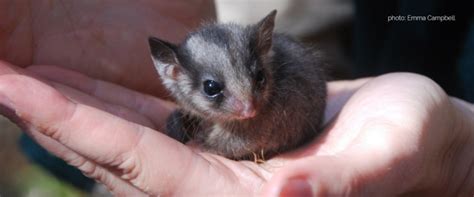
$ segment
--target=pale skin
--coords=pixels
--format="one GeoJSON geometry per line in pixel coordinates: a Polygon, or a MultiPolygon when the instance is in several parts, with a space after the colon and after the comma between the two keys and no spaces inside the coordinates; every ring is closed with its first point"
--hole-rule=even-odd
{"type": "Polygon", "coordinates": [[[1,0],[0,5],[0,58],[23,67],[35,64],[41,64],[58,65],[75,70],[93,77],[116,83],[137,90],[158,96],[162,96],[164,92],[160,81],[156,76],[149,54],[147,40],[149,36],[155,36],[171,42],[180,42],[188,32],[194,29],[204,22],[215,20],[215,12],[212,0],[144,0],[139,2],[131,0],[100,1],[94,0],[75,1],[59,0],[1,0]]]}
{"type": "MultiPolygon", "coordinates": [[[[474,154],[474,105],[449,96],[434,82],[420,75],[404,73],[394,73],[372,78],[328,83],[329,95],[326,113],[328,125],[322,136],[306,147],[269,159],[263,165],[248,161],[237,162],[204,152],[195,147],[181,144],[162,133],[165,118],[174,108],[174,104],[122,86],[125,82],[111,80],[106,76],[114,76],[119,73],[89,73],[87,65],[96,60],[92,59],[71,66],[66,59],[72,56],[60,52],[69,50],[70,46],[64,45],[64,50],[50,54],[59,56],[57,62],[47,65],[10,56],[15,50],[5,50],[1,57],[13,63],[0,62],[0,96],[1,112],[23,128],[34,139],[49,151],[81,170],[87,175],[106,185],[110,191],[119,196],[160,195],[246,195],[250,194],[267,196],[288,195],[297,188],[316,195],[360,195],[387,196],[405,194],[418,195],[471,196],[474,192],[474,154]],[[83,73],[70,70],[64,67],[76,69],[83,73]],[[32,65],[25,69],[19,66],[32,65]],[[287,182],[291,186],[283,187],[287,182]]],[[[21,49],[18,54],[34,49],[27,45],[14,45],[21,49]]],[[[141,77],[129,76],[131,81],[146,80],[147,76],[141,77]]],[[[117,69],[130,64],[117,62],[117,69]]],[[[73,56],[81,60],[81,55],[73,56]]]]}

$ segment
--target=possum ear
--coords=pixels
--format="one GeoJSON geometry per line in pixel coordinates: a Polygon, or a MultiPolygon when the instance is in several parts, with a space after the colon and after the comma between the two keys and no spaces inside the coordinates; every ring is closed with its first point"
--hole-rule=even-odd
{"type": "Polygon", "coordinates": [[[268,52],[272,45],[273,29],[274,29],[275,19],[277,11],[273,10],[256,25],[257,47],[261,52],[266,53],[268,52]]]}
{"type": "Polygon", "coordinates": [[[163,80],[176,80],[178,75],[180,71],[180,67],[179,62],[176,55],[176,51],[175,51],[177,47],[173,44],[167,42],[154,37],[150,37],[148,38],[152,59],[155,67],[159,74],[163,80]]]}

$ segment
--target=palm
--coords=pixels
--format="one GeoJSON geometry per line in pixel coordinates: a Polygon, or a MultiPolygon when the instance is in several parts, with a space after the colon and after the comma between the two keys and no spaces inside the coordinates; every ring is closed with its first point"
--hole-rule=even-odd
{"type": "Polygon", "coordinates": [[[191,30],[197,27],[203,21],[208,21],[215,18],[212,1],[183,1],[147,0],[138,2],[131,0],[120,0],[109,3],[91,0],[81,1],[51,1],[47,0],[29,1],[5,0],[0,6],[0,17],[2,21],[0,25],[0,59],[6,60],[16,65],[27,66],[37,64],[60,65],[80,72],[95,78],[113,82],[131,88],[159,96],[163,95],[161,84],[154,72],[148,49],[147,40],[148,36],[155,36],[174,42],[180,41],[191,30]]]}
{"type": "MultiPolygon", "coordinates": [[[[271,177],[283,177],[290,172],[294,173],[298,171],[298,167],[310,161],[315,169],[322,169],[320,176],[335,176],[331,173],[335,168],[339,172],[356,179],[364,179],[368,185],[354,185],[351,192],[360,192],[356,189],[369,187],[375,191],[398,191],[417,181],[404,178],[415,170],[430,172],[435,166],[420,166],[423,158],[430,158],[423,152],[438,152],[430,150],[436,147],[443,148],[447,144],[428,144],[425,138],[426,125],[433,125],[436,138],[450,138],[446,134],[439,132],[450,128],[442,128],[446,123],[436,125],[437,116],[428,116],[437,105],[445,105],[447,97],[436,87],[422,86],[426,80],[394,84],[390,81],[406,78],[405,74],[376,78],[360,88],[368,80],[361,80],[353,82],[334,82],[329,85],[330,94],[327,116],[333,117],[333,112],[341,111],[327,127],[324,133],[313,143],[304,148],[275,157],[260,165],[249,161],[235,162],[216,155],[206,153],[189,146],[185,146],[156,131],[163,131],[165,119],[174,106],[170,103],[108,83],[97,81],[74,72],[50,66],[33,66],[27,71],[12,67],[2,66],[1,92],[11,95],[9,101],[14,101],[17,115],[22,118],[31,135],[45,147],[89,175],[104,183],[116,193],[134,193],[143,191],[153,194],[161,194],[176,191],[187,193],[193,191],[210,194],[215,193],[257,193],[271,177]],[[421,157],[409,165],[415,169],[407,170],[405,161],[413,157],[421,157]],[[42,99],[32,99],[21,95],[29,95],[28,90],[35,90],[33,97],[42,99]],[[45,81],[48,85],[39,82],[25,75],[35,76],[45,81]],[[389,174],[393,179],[380,181],[389,174]],[[440,94],[442,97],[431,97],[432,93],[440,94]],[[424,96],[433,102],[417,102],[424,101],[424,96]],[[427,147],[422,152],[417,147],[427,147]],[[387,188],[394,185],[400,188],[387,188]],[[394,184],[403,180],[403,184],[394,184]],[[391,171],[386,170],[389,165],[391,171]]],[[[338,183],[320,183],[333,186],[344,183],[341,179],[338,183]]],[[[273,187],[267,186],[268,191],[273,187]]],[[[279,183],[275,181],[269,185],[279,183]]]]}

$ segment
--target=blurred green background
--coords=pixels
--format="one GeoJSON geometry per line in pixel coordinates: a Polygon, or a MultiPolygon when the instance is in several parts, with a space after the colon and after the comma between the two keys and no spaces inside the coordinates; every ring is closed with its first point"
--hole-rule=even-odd
{"type": "Polygon", "coordinates": [[[0,156],[2,164],[0,170],[0,197],[17,197],[15,196],[26,197],[78,197],[85,196],[87,195],[71,186],[60,181],[39,167],[29,162],[21,152],[18,145],[18,142],[21,131],[18,127],[2,116],[0,116],[0,156]]]}

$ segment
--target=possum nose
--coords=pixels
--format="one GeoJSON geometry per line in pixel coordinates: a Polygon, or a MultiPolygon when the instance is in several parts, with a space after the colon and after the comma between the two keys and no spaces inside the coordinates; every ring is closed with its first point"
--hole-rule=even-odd
{"type": "Polygon", "coordinates": [[[252,102],[246,101],[248,102],[243,102],[237,99],[235,99],[233,103],[233,106],[234,112],[238,117],[240,119],[245,119],[254,117],[256,115],[256,111],[254,105],[253,106],[252,102]]]}
{"type": "Polygon", "coordinates": [[[256,115],[256,111],[253,105],[249,102],[246,106],[245,104],[244,107],[240,114],[242,116],[240,117],[247,118],[251,118],[255,116],[256,115]]]}

